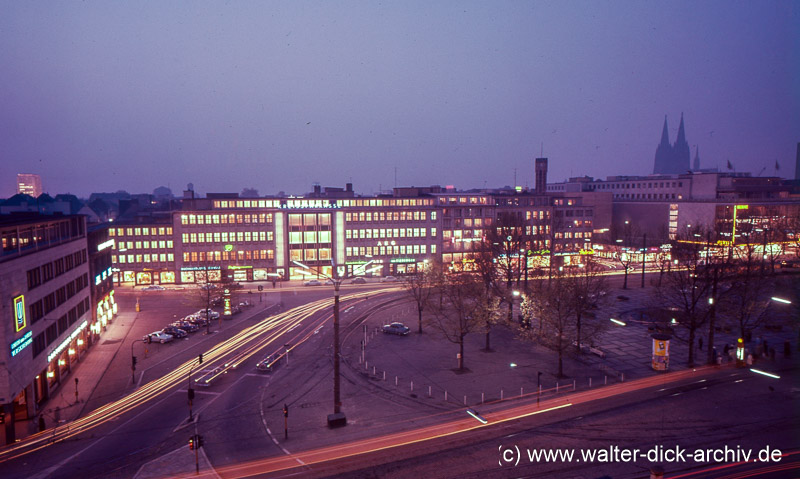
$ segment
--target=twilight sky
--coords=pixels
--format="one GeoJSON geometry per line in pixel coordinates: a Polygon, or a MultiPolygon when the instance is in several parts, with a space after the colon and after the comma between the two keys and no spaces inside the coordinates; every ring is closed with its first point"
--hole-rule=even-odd
{"type": "Polygon", "coordinates": [[[455,185],[458,189],[512,185],[516,168],[518,185],[533,185],[533,159],[543,153],[550,159],[549,181],[575,176],[649,175],[666,114],[674,142],[682,111],[693,156],[698,144],[703,167],[725,167],[728,160],[739,170],[770,175],[793,176],[800,121],[800,4],[792,1],[495,1],[345,2],[207,1],[76,2],[0,0],[0,198],[15,194],[16,173],[40,173],[45,192],[84,195],[97,191],[149,192],[163,184],[179,194],[190,181],[198,192],[239,192],[246,186],[265,194],[307,192],[314,182],[338,187],[351,180],[357,193],[372,194],[395,185],[406,185],[455,185]]]}

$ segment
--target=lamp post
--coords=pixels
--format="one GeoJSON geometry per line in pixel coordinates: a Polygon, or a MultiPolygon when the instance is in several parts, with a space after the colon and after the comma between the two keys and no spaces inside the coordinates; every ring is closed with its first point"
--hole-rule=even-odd
{"type": "MultiPolygon", "coordinates": [[[[293,260],[293,263],[306,271],[313,270],[316,274],[332,280],[334,288],[334,309],[333,313],[334,349],[333,353],[334,357],[334,413],[328,416],[328,422],[331,427],[346,425],[346,417],[341,411],[340,378],[340,342],[339,333],[340,311],[340,286],[343,280],[347,279],[348,275],[341,276],[338,267],[332,261],[332,276],[327,275],[315,268],[311,268],[304,264],[293,260]]],[[[371,260],[360,267],[364,268],[374,261],[371,260]]]]}

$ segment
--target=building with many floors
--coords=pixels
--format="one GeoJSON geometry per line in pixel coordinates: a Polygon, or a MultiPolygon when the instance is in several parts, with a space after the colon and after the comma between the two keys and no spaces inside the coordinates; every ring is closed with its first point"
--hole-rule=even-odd
{"type": "Polygon", "coordinates": [[[525,230],[526,244],[521,248],[532,266],[551,263],[566,264],[580,262],[581,255],[591,251],[594,231],[610,227],[611,197],[604,193],[545,192],[547,159],[537,159],[538,190],[458,191],[437,186],[394,188],[393,193],[367,197],[355,195],[350,184],[343,188],[316,188],[307,196],[243,198],[236,194],[209,194],[203,199],[188,191],[180,207],[166,214],[140,215],[127,221],[113,223],[108,233],[114,241],[112,262],[115,281],[138,284],[180,284],[229,279],[240,282],[303,278],[307,273],[296,262],[313,268],[328,276],[333,274],[333,264],[345,268],[348,274],[364,274],[363,264],[370,263],[370,271],[377,276],[410,274],[427,262],[440,261],[453,268],[464,267],[476,242],[483,240],[487,229],[500,217],[514,214],[525,230]]]}
{"type": "MultiPolygon", "coordinates": [[[[100,332],[100,325],[93,317],[92,283],[90,260],[94,256],[88,251],[86,217],[78,215],[58,215],[18,214],[0,216],[0,237],[3,241],[0,256],[0,317],[5,318],[0,325],[0,394],[6,443],[14,442],[14,422],[32,417],[52,394],[67,381],[71,371],[100,332]]],[[[106,267],[106,278],[110,274],[106,267]]]]}

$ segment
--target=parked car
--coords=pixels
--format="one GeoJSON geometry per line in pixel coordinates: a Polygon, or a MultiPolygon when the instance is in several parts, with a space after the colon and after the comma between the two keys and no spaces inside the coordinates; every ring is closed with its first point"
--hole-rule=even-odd
{"type": "Polygon", "coordinates": [[[202,309],[193,314],[201,318],[205,318],[207,313],[208,313],[208,317],[213,320],[218,319],[220,315],[218,312],[209,309],[208,312],[206,309],[202,309]]]}
{"type": "Polygon", "coordinates": [[[177,339],[181,339],[187,337],[188,335],[187,331],[184,330],[175,326],[169,325],[162,330],[162,332],[170,335],[177,339]]]}
{"type": "Polygon", "coordinates": [[[358,278],[354,278],[351,282],[351,284],[366,284],[366,280],[365,279],[361,277],[356,277],[358,278]]]}
{"type": "Polygon", "coordinates": [[[166,290],[166,288],[158,285],[152,285],[142,288],[143,291],[162,291],[166,290]]]}
{"type": "Polygon", "coordinates": [[[409,334],[410,328],[406,326],[402,323],[396,322],[386,325],[384,325],[382,329],[384,333],[391,334],[395,334],[403,336],[409,334]]]}
{"type": "Polygon", "coordinates": [[[325,285],[334,285],[334,281],[331,279],[329,279],[325,281],[325,285]]]}
{"type": "Polygon", "coordinates": [[[198,326],[206,326],[209,322],[205,317],[201,317],[198,315],[192,314],[185,317],[184,320],[185,321],[192,323],[198,326]]]}
{"type": "Polygon", "coordinates": [[[148,342],[159,342],[162,344],[170,342],[175,338],[173,336],[162,331],[157,331],[146,335],[143,337],[143,341],[148,342]]]}
{"type": "Polygon", "coordinates": [[[189,321],[180,320],[172,323],[171,322],[171,326],[173,326],[187,332],[188,333],[192,333],[198,331],[199,327],[195,324],[189,321]]]}
{"type": "Polygon", "coordinates": [[[313,279],[302,283],[306,286],[319,286],[322,284],[319,280],[313,279]]]}
{"type": "Polygon", "coordinates": [[[384,276],[386,277],[382,277],[380,281],[383,282],[396,282],[399,280],[394,276],[384,276]]]}

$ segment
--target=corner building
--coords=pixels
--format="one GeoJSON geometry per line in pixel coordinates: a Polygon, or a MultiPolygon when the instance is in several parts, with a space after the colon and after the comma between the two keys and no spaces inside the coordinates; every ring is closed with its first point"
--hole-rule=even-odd
{"type": "Polygon", "coordinates": [[[2,240],[2,252],[0,256],[0,340],[0,395],[6,444],[15,441],[14,423],[34,416],[45,401],[68,380],[71,371],[86,352],[89,344],[90,325],[92,321],[86,223],[84,216],[41,216],[35,215],[11,215],[0,218],[0,236],[2,240]]]}

